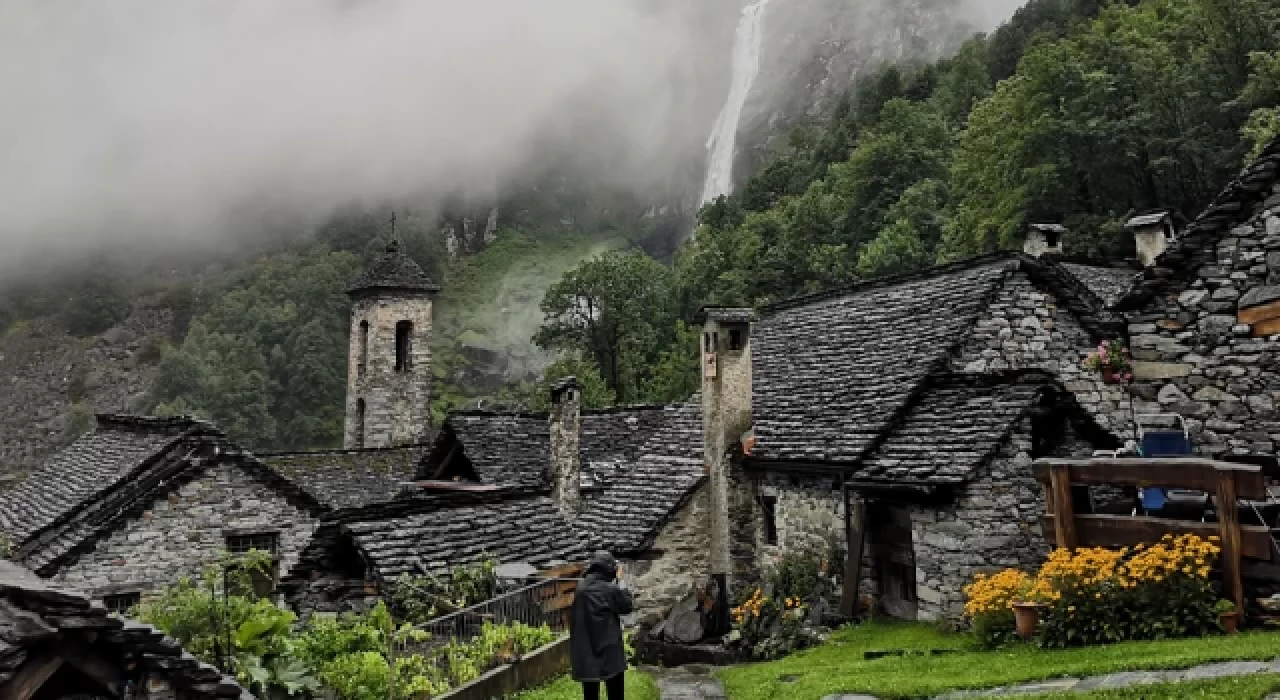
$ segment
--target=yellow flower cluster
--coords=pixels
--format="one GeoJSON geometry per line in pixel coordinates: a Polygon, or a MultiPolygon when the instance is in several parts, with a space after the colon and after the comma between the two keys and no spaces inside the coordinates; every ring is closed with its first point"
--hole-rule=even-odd
{"type": "Polygon", "coordinates": [[[1159,582],[1179,574],[1201,578],[1208,578],[1213,562],[1222,549],[1216,544],[1218,537],[1211,537],[1206,540],[1194,535],[1183,535],[1176,537],[1167,534],[1157,543],[1149,547],[1136,546],[1134,555],[1129,559],[1119,577],[1121,587],[1131,588],[1148,581],[1159,582]]]}
{"type": "Polygon", "coordinates": [[[755,617],[759,616],[763,607],[767,603],[768,598],[764,596],[761,589],[757,588],[749,599],[742,604],[731,611],[737,624],[741,626],[748,617],[755,617]]]}
{"type": "Polygon", "coordinates": [[[1220,548],[1217,537],[1202,538],[1189,534],[1179,536],[1167,535],[1159,542],[1148,547],[1143,545],[1115,550],[1099,547],[1071,550],[1060,548],[1051,553],[1034,578],[1016,569],[1007,569],[991,575],[979,574],[964,590],[966,597],[965,613],[971,617],[1006,610],[1016,602],[1030,601],[1049,603],[1061,599],[1064,592],[1089,592],[1102,599],[1104,589],[1133,588],[1149,582],[1157,583],[1178,575],[1207,579],[1220,548]]]}
{"type": "Polygon", "coordinates": [[[1030,587],[1030,578],[1024,573],[1015,569],[1006,569],[989,576],[981,573],[977,574],[973,582],[963,589],[966,596],[965,613],[970,617],[1009,609],[1030,587]]]}
{"type": "Polygon", "coordinates": [[[1057,549],[1052,552],[1042,566],[1037,577],[1037,588],[1051,595],[1048,600],[1054,600],[1067,588],[1087,588],[1112,580],[1122,565],[1122,560],[1128,553],[1127,547],[1117,550],[1097,547],[1093,548],[1080,548],[1073,551],[1062,548],[1057,549]]]}

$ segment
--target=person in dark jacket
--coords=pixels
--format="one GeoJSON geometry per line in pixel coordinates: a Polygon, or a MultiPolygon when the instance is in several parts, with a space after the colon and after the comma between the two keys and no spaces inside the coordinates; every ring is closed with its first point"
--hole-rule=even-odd
{"type": "Polygon", "coordinates": [[[624,688],[624,674],[627,664],[624,648],[620,616],[630,613],[633,608],[632,594],[614,581],[618,574],[618,565],[613,556],[605,551],[598,551],[590,560],[584,578],[577,588],[571,612],[570,634],[572,678],[583,684],[585,700],[598,700],[600,683],[605,683],[608,700],[623,700],[624,688]]]}

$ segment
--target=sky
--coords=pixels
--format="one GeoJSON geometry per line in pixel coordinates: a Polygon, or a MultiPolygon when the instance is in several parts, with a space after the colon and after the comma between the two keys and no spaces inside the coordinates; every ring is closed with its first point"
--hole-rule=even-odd
{"type": "MultiPolygon", "coordinates": [[[[495,192],[524,175],[548,154],[571,153],[609,183],[641,189],[659,183],[704,140],[716,111],[689,97],[727,88],[727,53],[713,37],[731,37],[737,2],[728,0],[10,0],[0,3],[0,274],[33,256],[73,252],[104,241],[209,239],[223,234],[249,211],[286,211],[319,216],[349,203],[373,203],[397,198],[495,192]]],[[[990,25],[1012,12],[1013,0],[964,0],[990,25]]]]}

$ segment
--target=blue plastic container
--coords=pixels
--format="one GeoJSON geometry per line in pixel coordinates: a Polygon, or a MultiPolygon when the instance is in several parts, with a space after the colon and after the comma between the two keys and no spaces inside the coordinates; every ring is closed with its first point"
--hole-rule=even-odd
{"type": "Polygon", "coordinates": [[[1187,456],[1192,454],[1190,440],[1182,430],[1149,430],[1142,435],[1141,446],[1141,453],[1144,457],[1187,456]]]}

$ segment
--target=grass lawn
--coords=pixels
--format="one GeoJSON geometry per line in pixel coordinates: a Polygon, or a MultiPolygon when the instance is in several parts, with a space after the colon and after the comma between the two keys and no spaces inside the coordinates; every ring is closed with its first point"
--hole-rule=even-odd
{"type": "MultiPolygon", "coordinates": [[[[746,665],[723,670],[720,675],[730,700],[762,700],[766,699],[815,700],[832,693],[867,693],[883,698],[918,698],[956,689],[979,688],[1068,676],[1089,676],[1120,671],[1182,668],[1206,662],[1233,660],[1267,660],[1280,656],[1280,632],[1251,632],[1228,636],[1147,642],[1129,642],[1109,646],[1050,651],[1024,645],[996,651],[972,651],[966,636],[942,633],[928,625],[913,623],[871,622],[835,632],[828,644],[772,662],[746,665]],[[959,650],[953,653],[863,659],[864,650],[959,650]]],[[[1134,698],[1169,697],[1165,695],[1083,695],[1069,697],[1134,698]]],[[[1252,696],[1205,694],[1205,698],[1252,696]]]]}
{"type": "Polygon", "coordinates": [[[1030,696],[1033,700],[1166,700],[1173,698],[1192,700],[1261,700],[1270,693],[1280,691],[1280,675],[1270,674],[1259,675],[1208,681],[1198,681],[1174,684],[1156,684],[1116,690],[1096,691],[1089,693],[1060,693],[1030,696]]]}
{"type": "MultiPolygon", "coordinates": [[[[516,696],[516,700],[579,700],[583,697],[581,685],[564,676],[543,687],[524,692],[516,696]]],[[[659,700],[659,693],[656,682],[649,675],[633,670],[627,670],[625,695],[628,700],[659,700]]],[[[601,687],[601,698],[606,694],[601,687]]]]}

